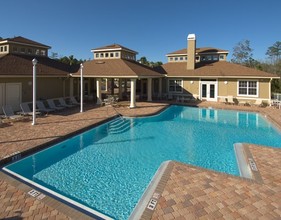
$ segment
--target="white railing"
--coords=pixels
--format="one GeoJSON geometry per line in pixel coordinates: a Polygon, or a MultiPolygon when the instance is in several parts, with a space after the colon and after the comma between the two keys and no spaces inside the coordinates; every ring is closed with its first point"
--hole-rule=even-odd
{"type": "Polygon", "coordinates": [[[281,101],[281,93],[272,93],[272,100],[277,100],[281,101]]]}

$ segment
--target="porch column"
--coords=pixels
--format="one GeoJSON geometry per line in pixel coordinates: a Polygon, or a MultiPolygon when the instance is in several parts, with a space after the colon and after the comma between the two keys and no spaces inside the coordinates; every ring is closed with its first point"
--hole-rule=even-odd
{"type": "Polygon", "coordinates": [[[152,100],[152,78],[148,78],[147,81],[147,101],[151,102],[152,100]]]}
{"type": "Polygon", "coordinates": [[[136,106],[136,79],[131,79],[131,91],[130,104],[130,108],[135,108],[136,106]]]}
{"type": "Polygon", "coordinates": [[[108,89],[108,79],[106,77],[105,82],[105,90],[107,93],[108,89]]]}
{"type": "Polygon", "coordinates": [[[119,96],[120,101],[122,98],[122,89],[123,91],[122,84],[122,80],[120,77],[118,83],[119,84],[118,89],[119,87],[119,95],[118,93],[119,96]]]}
{"type": "Polygon", "coordinates": [[[96,81],[96,86],[97,96],[97,100],[96,104],[100,105],[102,102],[101,93],[100,78],[97,78],[96,81]]]}
{"type": "Polygon", "coordinates": [[[162,96],[162,78],[159,78],[159,89],[158,94],[159,92],[158,97],[161,98],[162,96]]]}

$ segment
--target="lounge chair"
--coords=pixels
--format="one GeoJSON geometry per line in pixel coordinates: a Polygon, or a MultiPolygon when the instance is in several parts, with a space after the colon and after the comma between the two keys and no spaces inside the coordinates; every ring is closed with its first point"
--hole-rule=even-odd
{"type": "Polygon", "coordinates": [[[76,105],[68,104],[67,104],[63,98],[59,98],[58,100],[60,104],[60,106],[70,108],[75,106],[76,105]]]}
{"type": "Polygon", "coordinates": [[[235,103],[233,99],[233,96],[227,96],[227,100],[226,104],[230,104],[234,105],[235,103]]]}
{"type": "MultiPolygon", "coordinates": [[[[21,111],[22,109],[22,114],[25,115],[33,115],[33,111],[31,110],[29,106],[30,102],[25,102],[23,103],[20,104],[21,111]]],[[[41,112],[37,111],[34,113],[37,115],[41,114],[41,112]]]]}
{"type": "Polygon", "coordinates": [[[52,99],[48,99],[47,102],[50,108],[53,109],[58,110],[62,110],[66,108],[62,106],[56,106],[54,100],[52,99]]]}
{"type": "Polygon", "coordinates": [[[36,104],[38,108],[38,110],[45,113],[54,112],[55,110],[56,109],[48,108],[46,107],[42,101],[37,101],[36,104]]]}
{"type": "Polygon", "coordinates": [[[15,119],[21,119],[24,117],[21,115],[16,115],[13,110],[11,106],[9,105],[4,105],[6,106],[2,106],[3,111],[6,118],[15,119]]]}
{"type": "Polygon", "coordinates": [[[258,99],[253,103],[251,105],[262,107],[260,106],[263,106],[263,103],[261,99],[258,99]]]}
{"type": "Polygon", "coordinates": [[[72,97],[69,97],[70,103],[73,105],[80,105],[80,104],[76,99],[74,96],[70,96],[72,97]]]}

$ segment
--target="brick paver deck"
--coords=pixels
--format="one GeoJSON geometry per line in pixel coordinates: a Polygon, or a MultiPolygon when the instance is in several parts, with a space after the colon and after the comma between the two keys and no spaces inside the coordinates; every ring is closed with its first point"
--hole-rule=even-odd
{"type": "MultiPolygon", "coordinates": [[[[263,182],[251,181],[176,162],[172,162],[173,167],[163,192],[154,211],[151,216],[152,219],[240,219],[281,219],[281,153],[280,149],[267,148],[250,145],[249,149],[253,156],[261,175],[263,182]]],[[[38,118],[37,126],[31,126],[31,121],[16,122],[9,124],[0,125],[0,161],[4,162],[4,158],[17,152],[25,152],[51,141],[56,140],[76,131],[100,122],[117,114],[111,107],[94,108],[89,105],[84,113],[79,113],[79,108],[58,114],[38,118]]],[[[39,199],[26,194],[31,188],[11,178],[0,172],[0,219],[87,219],[85,215],[77,213],[69,208],[60,205],[49,198],[39,199]]],[[[233,106],[216,103],[203,102],[198,106],[251,111],[257,111],[271,119],[277,126],[281,127],[281,109],[233,106]]],[[[129,110],[127,105],[122,105],[117,109],[119,113],[129,116],[148,115],[159,111],[167,105],[160,103],[137,103],[138,108],[129,110]]]]}

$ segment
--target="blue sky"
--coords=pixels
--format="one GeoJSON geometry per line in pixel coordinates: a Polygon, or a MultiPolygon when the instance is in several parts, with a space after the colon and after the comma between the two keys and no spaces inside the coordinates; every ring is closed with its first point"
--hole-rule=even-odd
{"type": "Polygon", "coordinates": [[[209,46],[229,50],[228,60],[230,60],[233,47],[240,41],[245,39],[250,40],[250,46],[254,49],[253,54],[255,59],[266,59],[265,53],[268,47],[273,45],[277,41],[281,41],[281,0],[275,0],[174,0],[144,0],[140,1],[132,0],[81,0],[77,1],[71,0],[10,0],[1,2],[1,26],[0,37],[5,38],[17,36],[22,36],[50,46],[52,52],[56,52],[61,56],[73,55],[79,59],[92,59],[91,49],[110,44],[117,43],[139,52],[138,58],[146,56],[148,60],[166,62],[165,54],[186,47],[186,38],[189,33],[195,33],[197,38],[197,47],[209,46]]]}

